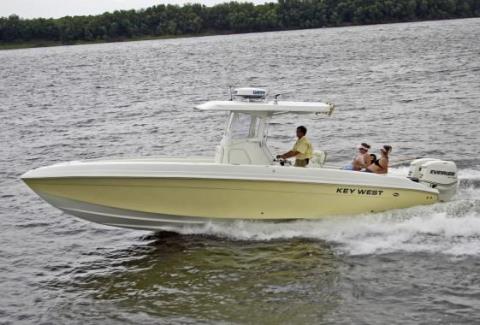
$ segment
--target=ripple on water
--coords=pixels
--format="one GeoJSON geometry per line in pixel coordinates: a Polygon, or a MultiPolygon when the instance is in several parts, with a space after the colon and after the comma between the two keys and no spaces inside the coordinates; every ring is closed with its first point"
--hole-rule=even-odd
{"type": "MultiPolygon", "coordinates": [[[[478,19],[325,29],[18,50],[1,52],[0,105],[0,279],[0,323],[333,323],[480,323],[478,268],[480,264],[479,142],[478,105],[480,101],[478,19]],[[110,156],[163,155],[212,155],[222,134],[224,114],[197,112],[191,107],[208,99],[228,98],[228,85],[249,85],[267,87],[286,98],[335,102],[337,109],[331,118],[279,116],[271,123],[270,139],[275,153],[288,149],[294,139],[294,126],[305,124],[315,147],[327,151],[331,162],[343,163],[350,160],[357,142],[371,142],[375,151],[384,143],[392,144],[394,158],[430,155],[456,160],[460,170],[459,194],[453,202],[377,214],[318,221],[299,221],[286,224],[242,222],[170,229],[176,233],[151,234],[90,224],[66,215],[44,203],[22,184],[18,176],[32,168],[64,161],[110,156]]],[[[392,171],[405,175],[405,166],[392,171]]]]}

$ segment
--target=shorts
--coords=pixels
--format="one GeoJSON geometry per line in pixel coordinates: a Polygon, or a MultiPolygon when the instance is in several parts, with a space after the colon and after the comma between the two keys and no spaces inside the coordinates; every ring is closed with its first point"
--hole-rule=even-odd
{"type": "Polygon", "coordinates": [[[293,166],[298,167],[306,167],[308,165],[309,161],[309,159],[296,159],[295,161],[295,165],[293,166]]]}
{"type": "Polygon", "coordinates": [[[351,164],[349,164],[345,166],[341,169],[345,170],[348,170],[353,171],[353,165],[351,164]]]}

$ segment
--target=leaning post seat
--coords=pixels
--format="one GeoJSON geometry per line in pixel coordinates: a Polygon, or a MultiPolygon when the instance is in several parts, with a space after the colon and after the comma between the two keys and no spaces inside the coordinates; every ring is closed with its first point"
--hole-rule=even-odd
{"type": "Polygon", "coordinates": [[[327,153],[324,151],[315,151],[313,154],[313,156],[309,164],[310,167],[318,168],[321,167],[325,164],[327,157],[327,153]]]}

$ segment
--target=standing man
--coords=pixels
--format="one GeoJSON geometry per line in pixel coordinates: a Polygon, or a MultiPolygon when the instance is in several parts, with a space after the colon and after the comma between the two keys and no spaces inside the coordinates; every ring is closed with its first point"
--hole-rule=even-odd
{"type": "Polygon", "coordinates": [[[295,163],[295,167],[306,167],[313,155],[313,149],[312,145],[306,137],[307,129],[303,126],[299,126],[296,130],[297,140],[293,148],[288,152],[281,155],[277,155],[276,158],[286,159],[292,157],[296,157],[295,163]]]}

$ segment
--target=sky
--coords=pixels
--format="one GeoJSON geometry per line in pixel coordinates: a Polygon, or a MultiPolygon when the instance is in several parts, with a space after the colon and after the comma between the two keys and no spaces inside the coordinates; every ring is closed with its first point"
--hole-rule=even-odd
{"type": "MultiPolygon", "coordinates": [[[[111,11],[123,9],[139,9],[158,4],[168,4],[201,3],[207,5],[212,5],[217,3],[228,2],[229,0],[138,0],[0,0],[0,17],[4,17],[12,14],[16,14],[21,17],[26,18],[32,18],[41,17],[48,18],[52,17],[56,18],[71,15],[90,15],[99,14],[107,11],[111,11]]],[[[267,2],[267,0],[248,0],[248,2],[259,3],[267,2]]]]}

